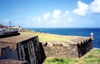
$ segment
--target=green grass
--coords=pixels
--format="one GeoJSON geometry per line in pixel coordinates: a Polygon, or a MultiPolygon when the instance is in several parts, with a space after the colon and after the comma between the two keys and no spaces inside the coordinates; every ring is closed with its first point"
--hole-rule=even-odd
{"type": "Polygon", "coordinates": [[[39,39],[39,41],[58,41],[69,40],[73,38],[74,37],[63,37],[52,35],[48,34],[44,35],[46,34],[40,34],[29,32],[20,32],[20,34],[24,34],[28,33],[38,35],[39,39]]]}
{"type": "Polygon", "coordinates": [[[68,64],[71,60],[72,62],[72,59],[60,58],[47,58],[43,64],[68,64]]]}
{"type": "Polygon", "coordinates": [[[92,49],[92,50],[83,56],[84,57],[78,58],[55,58],[49,57],[45,60],[43,64],[100,64],[100,50],[94,49],[92,49]]]}
{"type": "Polygon", "coordinates": [[[68,40],[72,39],[73,38],[65,37],[61,37],[50,35],[39,34],[35,34],[39,36],[39,40],[41,41],[45,41],[45,40],[47,41],[56,40],[54,41],[58,40],[56,41],[68,40]]]}

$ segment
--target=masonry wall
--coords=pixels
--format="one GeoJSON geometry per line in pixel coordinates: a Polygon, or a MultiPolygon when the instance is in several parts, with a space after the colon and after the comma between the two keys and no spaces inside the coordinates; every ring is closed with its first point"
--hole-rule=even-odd
{"type": "Polygon", "coordinates": [[[11,50],[9,45],[8,47],[7,45],[7,47],[1,49],[1,55],[0,59],[9,59],[18,60],[18,54],[16,48],[15,50],[11,50]]]}
{"type": "Polygon", "coordinates": [[[92,40],[90,38],[90,40],[83,42],[85,43],[78,44],[78,51],[79,57],[83,56],[84,54],[90,51],[93,47],[92,40]]]}
{"type": "Polygon", "coordinates": [[[21,34],[17,32],[19,31],[12,31],[10,32],[4,32],[4,33],[0,35],[0,39],[1,38],[9,37],[19,35],[21,34]]]}
{"type": "MultiPolygon", "coordinates": [[[[81,44],[77,43],[73,43],[73,40],[72,42],[67,44],[65,47],[64,43],[63,45],[61,41],[59,41],[61,44],[52,45],[52,47],[49,43],[45,46],[43,46],[46,57],[50,57],[63,58],[77,58],[81,57],[93,48],[92,41],[91,39],[87,40],[84,40],[86,41],[79,43],[81,44]]],[[[53,42],[54,43],[57,41],[53,42]]],[[[66,40],[66,42],[67,42],[67,41],[66,40]]]]}
{"type": "Polygon", "coordinates": [[[24,40],[21,40],[23,41],[16,43],[18,44],[12,44],[9,42],[10,43],[4,42],[1,41],[0,44],[3,44],[1,45],[0,46],[1,46],[3,47],[0,47],[1,49],[1,55],[0,59],[2,60],[5,59],[3,60],[8,59],[10,59],[22,61],[26,61],[27,63],[28,64],[42,64],[42,63],[46,57],[44,53],[44,51],[42,46],[43,45],[39,43],[38,36],[34,36],[36,37],[32,37],[28,39],[24,40]],[[8,45],[4,47],[3,45],[8,45]],[[13,45],[16,47],[11,46],[13,45]]]}
{"type": "Polygon", "coordinates": [[[51,47],[49,46],[45,46],[44,49],[46,56],[46,57],[50,57],[63,58],[74,58],[79,57],[78,54],[78,52],[77,45],[70,44],[70,45],[66,47],[62,46],[55,46],[51,47]]]}
{"type": "Polygon", "coordinates": [[[30,64],[41,64],[42,60],[41,55],[41,49],[39,44],[38,37],[34,37],[36,38],[32,38],[28,40],[26,40],[22,42],[18,43],[17,47],[18,47],[17,51],[18,49],[18,57],[20,61],[26,61],[30,64]]]}

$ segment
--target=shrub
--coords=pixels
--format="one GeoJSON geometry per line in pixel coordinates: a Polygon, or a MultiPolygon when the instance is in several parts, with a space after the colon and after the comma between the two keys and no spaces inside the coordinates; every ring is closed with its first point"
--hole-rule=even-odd
{"type": "Polygon", "coordinates": [[[62,59],[55,58],[51,61],[54,62],[64,62],[64,60],[62,59]]]}

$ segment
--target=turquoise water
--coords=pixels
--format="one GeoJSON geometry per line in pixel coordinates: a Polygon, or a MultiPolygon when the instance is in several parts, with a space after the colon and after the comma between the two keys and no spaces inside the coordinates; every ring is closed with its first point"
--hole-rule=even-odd
{"type": "Polygon", "coordinates": [[[93,45],[94,48],[100,48],[100,28],[27,28],[33,31],[41,32],[46,33],[56,34],[60,35],[64,35],[77,36],[83,36],[90,37],[91,32],[93,32],[94,36],[93,45]]]}

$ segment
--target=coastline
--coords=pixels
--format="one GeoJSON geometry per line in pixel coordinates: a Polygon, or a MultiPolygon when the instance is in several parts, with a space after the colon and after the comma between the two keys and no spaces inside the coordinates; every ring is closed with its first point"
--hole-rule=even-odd
{"type": "MultiPolygon", "coordinates": [[[[83,36],[78,36],[66,35],[61,35],[48,33],[38,32],[28,29],[26,29],[28,30],[24,32],[35,34],[48,35],[60,37],[65,37],[63,38],[68,37],[76,38],[81,37],[85,37],[83,36]]],[[[92,49],[99,49],[100,51],[100,48],[95,47],[92,49]]]]}
{"type": "Polygon", "coordinates": [[[95,47],[92,49],[96,50],[94,49],[100,50],[100,48],[95,48],[95,47]]]}
{"type": "Polygon", "coordinates": [[[45,28],[41,29],[43,28],[39,29],[41,28],[27,28],[27,29],[39,32],[49,33],[58,35],[69,36],[84,36],[82,37],[86,36],[84,37],[90,37],[91,32],[94,34],[93,47],[98,48],[100,48],[99,44],[100,46],[100,37],[99,36],[100,32],[100,28],[96,29],[98,28],[74,28],[76,29],[72,28],[56,28],[58,29],[54,28],[47,28],[49,29],[45,28]]]}
{"type": "Polygon", "coordinates": [[[29,30],[24,32],[30,32],[38,34],[49,35],[56,36],[65,37],[69,37],[67,36],[72,37],[86,37],[84,36],[79,36],[67,35],[62,35],[49,33],[39,32],[28,29],[26,30],[29,30]]]}

